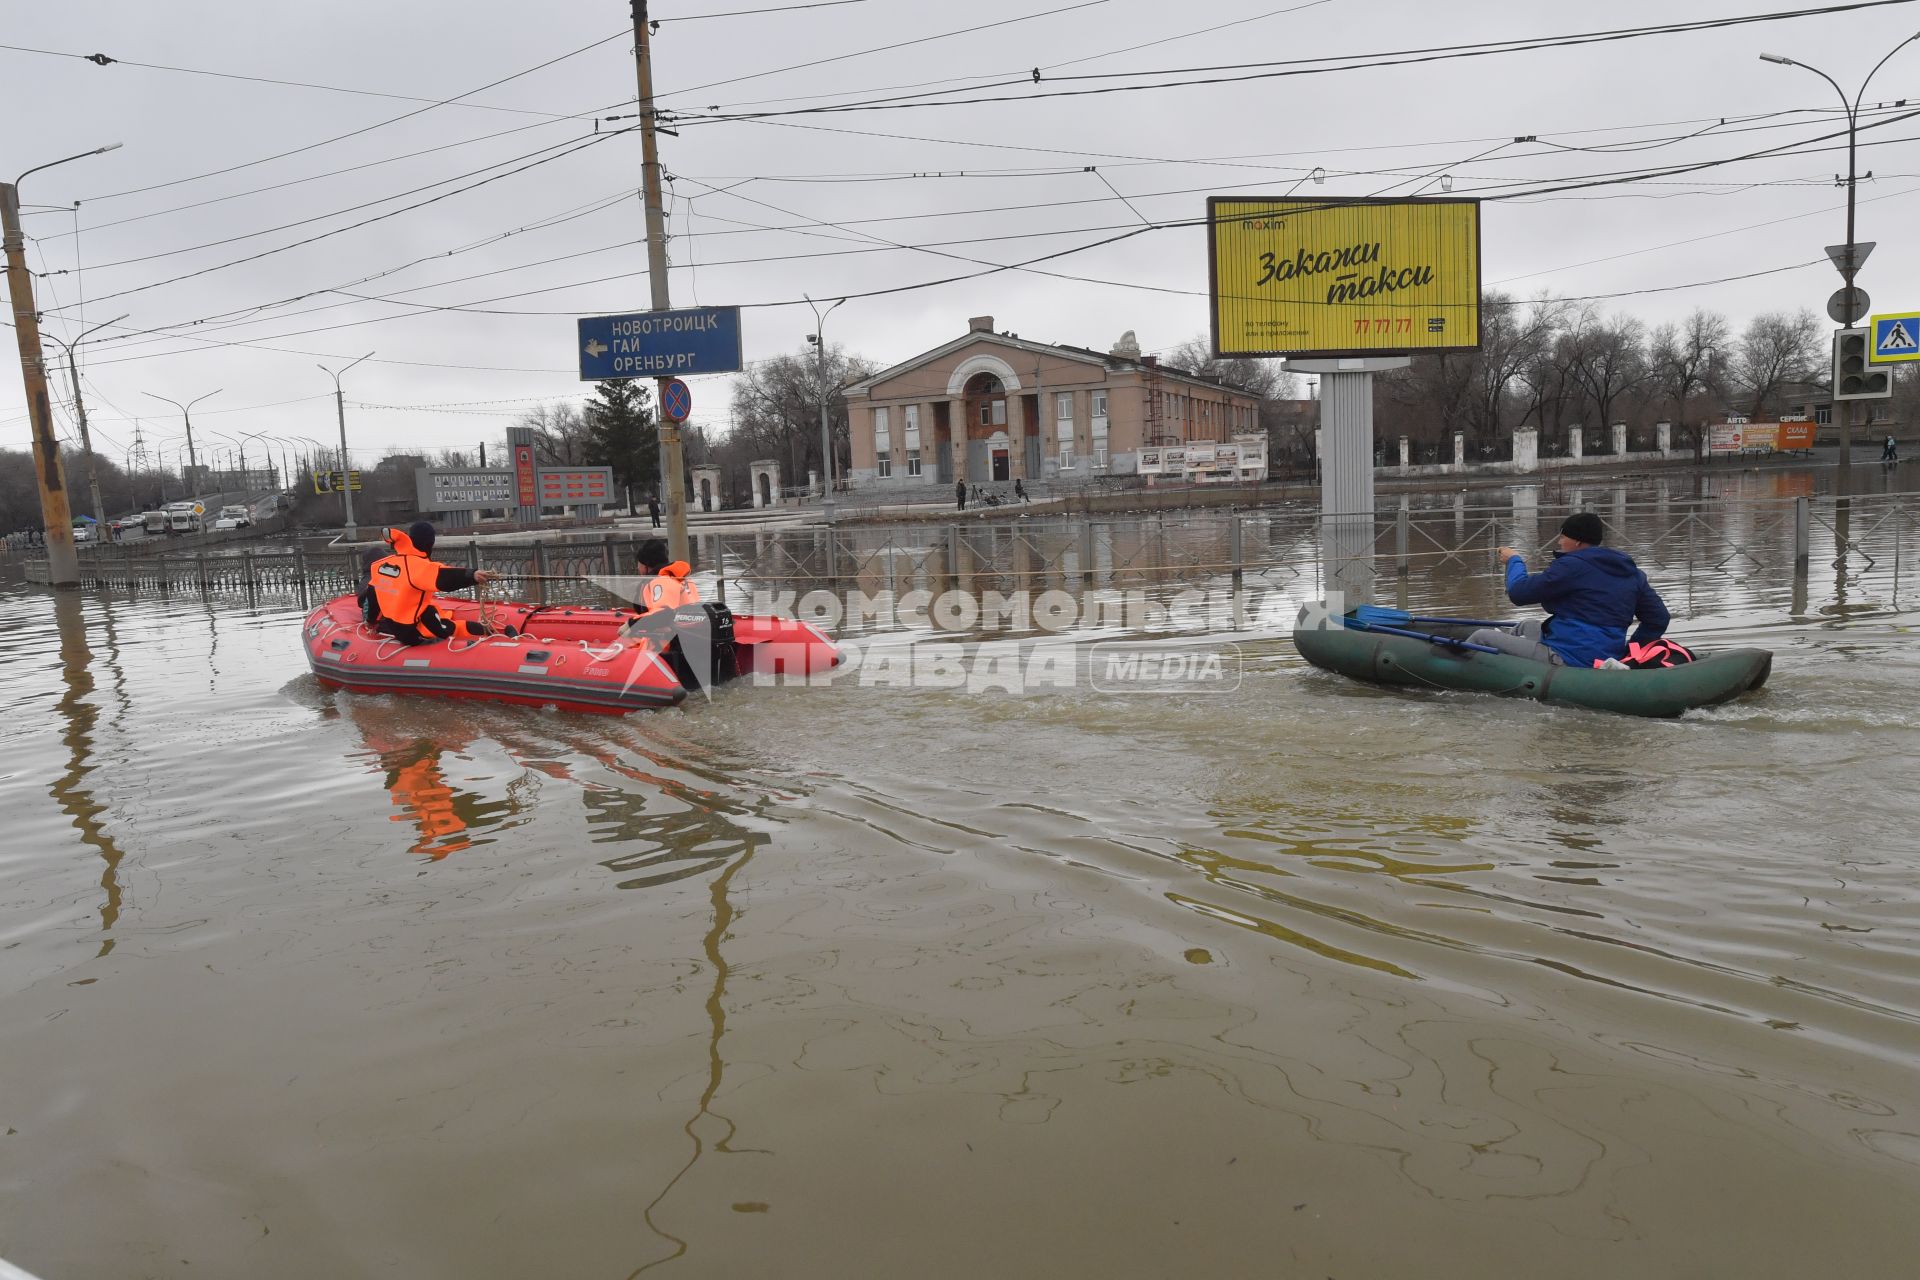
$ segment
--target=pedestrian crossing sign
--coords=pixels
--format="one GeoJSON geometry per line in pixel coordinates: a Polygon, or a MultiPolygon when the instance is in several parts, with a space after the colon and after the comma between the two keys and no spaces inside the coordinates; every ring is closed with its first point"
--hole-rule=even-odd
{"type": "Polygon", "coordinates": [[[1871,316],[1872,342],[1869,363],[1920,362],[1920,312],[1871,316]]]}

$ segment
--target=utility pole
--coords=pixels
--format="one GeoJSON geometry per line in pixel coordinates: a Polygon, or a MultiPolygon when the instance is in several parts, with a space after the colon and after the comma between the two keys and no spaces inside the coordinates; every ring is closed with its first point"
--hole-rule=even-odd
{"type": "MultiPolygon", "coordinates": [[[[666,258],[664,216],[650,60],[650,28],[646,0],[631,0],[635,39],[639,115],[643,152],[643,194],[652,311],[670,310],[670,295],[666,258]]],[[[667,515],[670,556],[675,560],[687,560],[688,551],[682,441],[678,424],[666,420],[664,409],[666,378],[656,380],[655,412],[658,421],[661,480],[667,515]]]]}
{"type": "Polygon", "coordinates": [[[115,324],[128,317],[124,315],[113,320],[94,325],[85,330],[70,343],[54,338],[65,350],[73,396],[75,415],[80,434],[92,504],[96,521],[96,537],[106,537],[112,531],[106,517],[99,483],[95,458],[91,448],[90,435],[75,356],[75,348],[83,342],[87,335],[101,328],[115,324]]]}
{"type": "Polygon", "coordinates": [[[323,365],[318,365],[334,379],[336,390],[336,404],[340,445],[341,467],[341,491],[343,499],[344,527],[346,539],[350,542],[358,540],[351,495],[351,477],[350,458],[347,446],[343,393],[340,380],[343,374],[359,363],[371,357],[374,353],[370,352],[353,361],[336,372],[323,365]]]}
{"type": "Polygon", "coordinates": [[[51,587],[77,587],[79,582],[78,556],[73,537],[72,518],[57,438],[54,433],[36,305],[24,252],[24,238],[19,221],[19,184],[27,176],[59,164],[116,149],[122,144],[116,143],[27,170],[11,183],[0,183],[0,244],[4,245],[7,277],[29,415],[36,481],[39,491],[51,587]]]}

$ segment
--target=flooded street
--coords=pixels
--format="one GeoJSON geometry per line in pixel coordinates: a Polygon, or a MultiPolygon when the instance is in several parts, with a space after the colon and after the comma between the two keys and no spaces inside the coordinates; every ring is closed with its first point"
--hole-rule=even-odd
{"type": "MultiPolygon", "coordinates": [[[[306,672],[294,603],[0,590],[0,1255],[48,1280],[163,1276],[727,1276],[1874,1277],[1913,1274],[1920,1227],[1920,857],[1914,840],[1920,708],[1911,585],[1814,566],[1813,598],[1796,608],[1787,577],[1647,551],[1688,643],[1774,649],[1773,681],[1754,697],[1666,722],[1484,698],[1382,691],[1304,666],[1281,627],[1241,633],[1236,689],[1186,697],[1065,688],[895,687],[850,676],[819,687],[745,687],[627,719],[329,692],[306,672]]],[[[1485,552],[1416,567],[1406,591],[1415,606],[1497,607],[1485,552]]],[[[1793,535],[1734,509],[1709,518],[1732,539],[1793,535]]]]}

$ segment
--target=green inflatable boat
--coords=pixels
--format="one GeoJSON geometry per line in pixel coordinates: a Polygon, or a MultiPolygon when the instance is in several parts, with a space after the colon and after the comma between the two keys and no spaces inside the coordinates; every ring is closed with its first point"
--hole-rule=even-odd
{"type": "Polygon", "coordinates": [[[1762,687],[1770,674],[1771,652],[1743,647],[1701,656],[1690,664],[1652,669],[1588,669],[1552,665],[1464,644],[1474,626],[1419,621],[1419,632],[1362,621],[1353,615],[1329,616],[1322,607],[1310,605],[1303,609],[1292,635],[1298,651],[1314,666],[1373,684],[1487,693],[1645,717],[1673,718],[1689,710],[1725,702],[1762,687]]]}

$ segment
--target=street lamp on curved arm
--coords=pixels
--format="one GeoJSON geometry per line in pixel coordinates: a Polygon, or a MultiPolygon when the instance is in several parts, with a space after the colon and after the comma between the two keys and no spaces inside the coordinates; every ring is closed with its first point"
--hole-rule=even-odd
{"type": "Polygon", "coordinates": [[[826,385],[824,327],[824,319],[847,300],[842,298],[836,300],[823,311],[809,296],[803,295],[816,318],[816,331],[808,337],[816,345],[816,357],[820,426],[823,452],[822,463],[823,495],[822,512],[825,519],[830,523],[834,516],[833,485],[834,460],[830,437],[829,416],[829,398],[826,385]]]}
{"type": "Polygon", "coordinates": [[[108,537],[112,527],[107,520],[104,508],[94,455],[91,447],[90,432],[75,357],[75,348],[83,344],[89,334],[127,319],[126,314],[115,319],[90,326],[70,342],[48,334],[65,351],[73,396],[74,413],[80,434],[90,493],[99,536],[108,537]]]}
{"type": "Polygon", "coordinates": [[[345,532],[348,542],[358,539],[351,497],[351,468],[346,439],[343,393],[340,378],[359,363],[372,357],[375,353],[370,352],[346,364],[337,372],[324,365],[316,365],[332,377],[336,390],[336,405],[340,438],[341,478],[345,532]]]}
{"type": "MultiPolygon", "coordinates": [[[[143,394],[170,404],[181,410],[185,426],[189,470],[197,470],[197,457],[195,452],[190,413],[191,408],[207,398],[220,394],[223,389],[217,389],[183,404],[170,398],[147,392],[143,394]]],[[[193,483],[189,479],[188,488],[193,483]]]]}
{"type": "MultiPolygon", "coordinates": [[[[1778,65],[1802,68],[1815,74],[1832,86],[1841,99],[1847,118],[1848,158],[1846,220],[1846,237],[1837,262],[1846,287],[1837,298],[1845,304],[1834,316],[1844,324],[1856,323],[1868,310],[1866,300],[1855,284],[1862,257],[1856,237],[1857,143],[1859,109],[1868,86],[1877,73],[1902,49],[1920,39],[1918,32],[1896,44],[1873,68],[1862,82],[1858,92],[1850,99],[1834,78],[1818,68],[1783,55],[1762,53],[1761,60],[1778,65]]],[[[1836,404],[1840,439],[1838,489],[1843,495],[1850,490],[1853,412],[1851,400],[1844,405],[1836,404]]]]}

